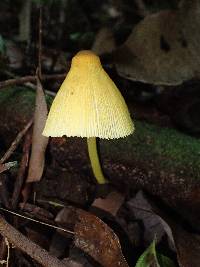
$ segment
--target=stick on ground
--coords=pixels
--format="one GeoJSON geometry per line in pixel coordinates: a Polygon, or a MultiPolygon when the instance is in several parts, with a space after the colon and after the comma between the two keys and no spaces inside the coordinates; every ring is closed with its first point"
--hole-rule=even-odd
{"type": "MultiPolygon", "coordinates": [[[[10,86],[24,84],[30,82],[36,82],[36,78],[35,74],[34,76],[28,75],[30,76],[26,76],[14,79],[10,79],[3,81],[0,82],[0,89],[5,87],[10,86]]],[[[65,76],[66,78],[66,73],[64,74],[60,74],[44,75],[42,76],[42,80],[64,80],[65,76]]]]}
{"type": "Polygon", "coordinates": [[[49,254],[46,250],[42,248],[30,240],[12,226],[6,222],[6,221],[1,215],[0,218],[0,232],[3,237],[8,239],[9,242],[27,254],[32,258],[43,266],[46,267],[70,267],[70,265],[66,265],[66,263],[63,263],[58,259],[49,254]]]}
{"type": "Polygon", "coordinates": [[[0,160],[0,164],[2,164],[6,161],[7,161],[9,157],[10,157],[17,147],[20,142],[22,138],[26,133],[31,126],[33,122],[33,119],[31,119],[25,126],[22,130],[23,131],[20,131],[15,139],[12,143],[11,145],[4,155],[0,160]]]}

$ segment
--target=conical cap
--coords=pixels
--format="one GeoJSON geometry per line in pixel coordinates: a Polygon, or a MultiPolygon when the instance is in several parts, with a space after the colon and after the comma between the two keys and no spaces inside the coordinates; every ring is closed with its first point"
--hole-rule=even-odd
{"type": "Polygon", "coordinates": [[[121,94],[114,83],[103,69],[101,65],[99,57],[92,52],[88,51],[80,51],[72,60],[71,67],[52,104],[43,133],[44,136],[60,137],[64,135],[69,136],[88,137],[98,137],[108,139],[124,137],[131,134],[134,130],[134,127],[126,104],[121,94]]]}

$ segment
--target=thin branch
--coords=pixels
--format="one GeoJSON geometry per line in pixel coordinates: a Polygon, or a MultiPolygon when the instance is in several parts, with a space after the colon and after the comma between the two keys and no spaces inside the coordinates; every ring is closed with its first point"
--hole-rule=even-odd
{"type": "Polygon", "coordinates": [[[40,5],[39,10],[39,29],[38,44],[38,74],[40,80],[42,77],[42,5],[40,5]]]}
{"type": "Polygon", "coordinates": [[[4,172],[10,169],[11,168],[15,167],[16,165],[17,167],[17,161],[10,161],[12,162],[3,163],[5,164],[0,163],[0,173],[4,172]]]}
{"type": "Polygon", "coordinates": [[[33,122],[33,119],[31,119],[26,125],[23,130],[19,132],[15,140],[14,140],[9,148],[0,160],[0,164],[2,164],[6,161],[7,161],[9,157],[10,157],[17,147],[23,137],[31,126],[33,122]]]}
{"type": "MultiPolygon", "coordinates": [[[[1,175],[0,173],[0,200],[3,205],[7,208],[11,207],[8,205],[10,204],[9,201],[9,196],[7,183],[6,183],[8,179],[8,176],[6,174],[2,173],[1,175]]],[[[1,260],[1,255],[2,255],[0,251],[0,258],[1,260]]],[[[0,245],[0,249],[1,251],[1,247],[0,245]]]]}
{"type": "MultiPolygon", "coordinates": [[[[9,86],[15,85],[24,84],[28,82],[36,82],[36,78],[35,74],[34,76],[28,75],[30,76],[26,76],[19,78],[13,79],[9,79],[5,81],[1,81],[0,84],[0,89],[9,86]]],[[[66,77],[66,73],[64,74],[57,74],[47,75],[43,75],[42,79],[43,81],[46,80],[62,80],[66,77]]]]}
{"type": "Polygon", "coordinates": [[[44,249],[30,240],[20,232],[14,228],[14,227],[7,223],[7,222],[1,215],[0,217],[0,232],[3,237],[8,239],[9,242],[19,249],[27,254],[32,258],[43,266],[48,267],[70,267],[70,265],[67,266],[66,263],[61,262],[60,260],[56,258],[51,255],[44,249]]]}
{"type": "Polygon", "coordinates": [[[30,76],[21,77],[23,78],[10,79],[3,81],[0,82],[0,88],[3,88],[8,86],[22,84],[28,82],[35,82],[36,80],[36,76],[34,76],[28,75],[30,76]]]}
{"type": "Polygon", "coordinates": [[[4,211],[13,215],[20,217],[24,219],[26,219],[30,221],[35,222],[39,224],[47,226],[51,228],[65,232],[71,235],[73,235],[76,233],[74,232],[69,230],[55,225],[51,224],[41,221],[38,220],[30,217],[25,216],[21,214],[7,209],[0,207],[0,210],[4,211]]]}
{"type": "Polygon", "coordinates": [[[17,207],[21,191],[23,183],[24,183],[25,174],[26,172],[29,160],[29,157],[32,140],[32,132],[33,131],[29,130],[25,137],[25,140],[23,146],[23,152],[20,164],[20,168],[18,170],[17,176],[15,180],[14,188],[11,201],[11,206],[14,210],[17,207]]]}
{"type": "Polygon", "coordinates": [[[7,238],[5,238],[5,242],[7,247],[7,256],[6,263],[6,267],[9,267],[10,251],[10,246],[9,242],[7,238]]]}

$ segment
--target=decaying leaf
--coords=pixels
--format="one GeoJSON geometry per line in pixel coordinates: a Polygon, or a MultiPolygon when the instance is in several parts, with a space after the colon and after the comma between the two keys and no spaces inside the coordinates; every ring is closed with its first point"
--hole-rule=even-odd
{"type": "Polygon", "coordinates": [[[42,136],[42,132],[44,128],[47,116],[47,104],[45,98],[44,92],[42,86],[38,77],[37,78],[37,87],[36,102],[34,118],[33,134],[32,141],[32,149],[29,166],[28,175],[26,182],[35,182],[40,180],[42,176],[44,166],[45,156],[45,152],[48,142],[48,137],[46,137],[42,136]]]}
{"type": "MultiPolygon", "coordinates": [[[[107,267],[110,266],[115,267],[119,266],[124,267],[129,267],[122,253],[121,248],[118,237],[115,234],[106,224],[94,215],[83,210],[78,209],[69,206],[62,209],[57,215],[55,220],[58,226],[64,227],[73,231],[74,233],[74,243],[77,248],[82,250],[93,258],[97,262],[101,264],[101,266],[107,267]]],[[[59,230],[56,231],[61,235],[54,236],[53,241],[56,241],[56,243],[52,243],[50,250],[57,255],[61,253],[65,250],[66,242],[65,240],[63,245],[63,240],[62,236],[69,237],[69,235],[59,230]],[[57,250],[60,246],[59,253],[57,250]]]]}
{"type": "Polygon", "coordinates": [[[184,81],[191,79],[198,76],[200,72],[200,49],[199,45],[200,39],[199,31],[200,23],[200,18],[199,14],[200,10],[200,2],[196,0],[189,1],[183,0],[179,10],[175,11],[164,11],[145,17],[133,30],[126,42],[115,53],[115,63],[117,71],[120,75],[129,79],[159,85],[175,85],[180,84],[184,81]]]}
{"type": "Polygon", "coordinates": [[[80,263],[75,261],[75,260],[68,258],[66,258],[61,261],[67,265],[65,266],[74,267],[84,267],[84,265],[80,263]]]}
{"type": "Polygon", "coordinates": [[[152,243],[139,258],[135,267],[175,267],[174,263],[167,257],[161,254],[157,254],[155,245],[155,241],[152,242],[152,243]]]}
{"type": "MultiPolygon", "coordinates": [[[[152,235],[156,236],[157,241],[159,241],[165,232],[167,234],[169,243],[171,243],[171,248],[175,250],[177,254],[177,257],[180,267],[199,267],[200,259],[200,236],[191,232],[186,231],[180,224],[171,217],[161,211],[156,205],[152,206],[143,192],[139,192],[136,197],[129,201],[128,205],[130,212],[134,213],[135,217],[143,222],[145,230],[144,237],[149,236],[152,238],[152,235]]],[[[164,256],[157,253],[157,256],[160,266],[169,267],[173,266],[170,260],[164,256]]],[[[139,265],[135,267],[144,266],[149,266],[147,265],[139,265]]]]}
{"type": "Polygon", "coordinates": [[[34,216],[34,218],[41,220],[52,220],[54,216],[53,215],[52,213],[45,209],[36,205],[28,203],[19,203],[19,206],[22,211],[26,212],[30,215],[34,216]]]}
{"type": "Polygon", "coordinates": [[[167,235],[169,245],[170,245],[171,249],[175,249],[174,241],[171,229],[169,225],[157,214],[154,211],[152,206],[148,200],[148,199],[142,191],[139,191],[134,198],[128,201],[127,205],[131,214],[134,214],[135,217],[143,222],[144,228],[144,240],[147,244],[151,243],[155,236],[158,242],[162,239],[164,235],[167,235]]]}
{"type": "Polygon", "coordinates": [[[96,207],[101,209],[105,211],[110,213],[111,215],[116,216],[117,213],[124,201],[125,196],[115,191],[109,193],[106,198],[98,198],[93,202],[92,207],[96,207]]]}
{"type": "Polygon", "coordinates": [[[105,53],[110,53],[114,50],[116,45],[115,44],[114,36],[112,31],[111,30],[111,29],[104,27],[106,28],[101,28],[97,34],[93,45],[92,48],[92,52],[93,50],[96,54],[101,55],[105,53]]]}
{"type": "Polygon", "coordinates": [[[129,267],[122,253],[121,248],[118,237],[115,234],[105,223],[95,216],[85,211],[79,210],[78,213],[78,221],[75,225],[75,230],[74,228],[75,234],[74,241],[76,246],[81,249],[95,259],[100,264],[105,267],[118,267],[116,266],[125,267],[129,267]]]}

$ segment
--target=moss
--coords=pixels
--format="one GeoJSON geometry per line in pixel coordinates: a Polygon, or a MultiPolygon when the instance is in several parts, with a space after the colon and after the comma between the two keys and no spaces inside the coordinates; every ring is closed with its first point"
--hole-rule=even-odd
{"type": "MultiPolygon", "coordinates": [[[[137,133],[136,131],[137,136],[132,138],[136,140],[138,135],[142,139],[142,143],[143,151],[147,154],[147,147],[149,152],[153,152],[155,154],[159,156],[159,158],[167,159],[174,164],[179,164],[180,162],[182,167],[184,163],[186,165],[190,162],[194,163],[198,161],[198,166],[200,162],[200,144],[199,140],[183,134],[173,129],[167,128],[161,128],[150,124],[138,122],[136,124],[137,133]]],[[[160,164],[167,163],[161,160],[160,164]]]]}
{"type": "MultiPolygon", "coordinates": [[[[9,105],[12,106],[20,105],[20,107],[34,108],[35,102],[36,91],[31,89],[24,86],[16,86],[12,87],[8,87],[0,90],[0,105],[7,104],[9,100],[9,105]]],[[[50,96],[46,96],[46,98],[48,106],[50,106],[53,100],[54,99],[50,96]]]]}
{"type": "MultiPolygon", "coordinates": [[[[30,119],[34,115],[35,100],[36,92],[26,87],[20,87],[8,87],[0,90],[0,126],[1,130],[0,131],[1,139],[5,141],[3,142],[6,148],[14,138],[18,132],[22,130],[24,126],[30,119]],[[12,130],[7,131],[11,128],[12,130]]],[[[46,97],[49,104],[49,106],[52,101],[52,97],[46,97]]]]}
{"type": "Polygon", "coordinates": [[[136,129],[135,134],[126,138],[110,141],[103,141],[101,148],[101,152],[106,156],[110,156],[112,150],[115,160],[123,160],[133,165],[135,161],[144,167],[144,169],[151,170],[151,168],[155,168],[159,171],[163,171],[170,173],[186,174],[192,178],[200,178],[200,173],[199,169],[200,163],[200,141],[197,139],[181,133],[173,129],[163,127],[163,128],[148,123],[136,121],[135,124],[136,129]]]}
{"type": "MultiPolygon", "coordinates": [[[[126,138],[122,138],[117,140],[101,140],[100,145],[101,156],[106,157],[116,162],[123,162],[132,166],[140,165],[144,170],[151,171],[153,168],[155,173],[163,171],[167,173],[186,175],[192,179],[195,178],[200,178],[200,173],[199,169],[200,163],[200,141],[197,139],[181,133],[176,130],[158,126],[143,122],[135,121],[135,127],[136,129],[134,134],[126,138]]],[[[0,125],[4,125],[8,121],[13,120],[13,116],[16,116],[15,123],[16,124],[24,123],[34,112],[35,98],[35,91],[25,87],[13,87],[0,90],[0,114],[4,114],[0,116],[0,125]]],[[[49,96],[47,96],[48,107],[51,105],[53,98],[49,96]]],[[[2,134],[3,127],[1,131],[2,134]]]]}

